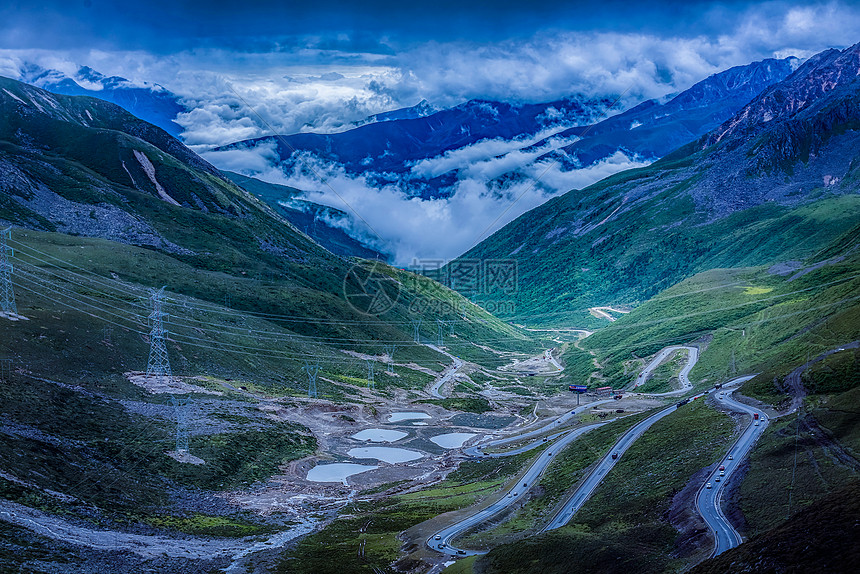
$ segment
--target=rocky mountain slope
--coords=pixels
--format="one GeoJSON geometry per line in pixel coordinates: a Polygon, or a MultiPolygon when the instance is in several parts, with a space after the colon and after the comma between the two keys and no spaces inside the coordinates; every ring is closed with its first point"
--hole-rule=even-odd
{"type": "Polygon", "coordinates": [[[123,108],[135,116],[161,128],[176,137],[181,133],[182,127],[174,121],[179,114],[188,111],[177,96],[158,84],[136,85],[124,78],[116,76],[106,76],[87,66],[82,66],[71,77],[55,69],[46,69],[36,65],[25,65],[21,72],[20,80],[56,94],[74,96],[80,95],[89,96],[116,104],[123,108]]]}
{"type": "MultiPolygon", "coordinates": [[[[94,98],[60,96],[10,79],[0,80],[0,220],[19,227],[101,239],[160,252],[166,258],[149,274],[129,266],[127,280],[149,286],[170,285],[171,290],[222,304],[232,296],[230,307],[291,317],[312,317],[316,320],[287,324],[289,330],[306,336],[343,338],[345,346],[376,340],[412,340],[407,314],[415,298],[434,300],[441,294],[461,300],[448,290],[434,292],[429,282],[413,283],[385,265],[370,287],[362,283],[373,270],[359,262],[360,274],[352,273],[355,263],[332,254],[291,225],[265,203],[227,179],[220,172],[161,129],[140,120],[115,105],[94,98]],[[391,302],[371,320],[349,295],[372,297],[371,286],[390,294],[391,302]],[[199,282],[196,273],[215,273],[220,280],[199,282]],[[261,281],[273,282],[269,289],[258,289],[261,281]]],[[[488,322],[474,325],[480,330],[500,328],[521,343],[528,339],[491,318],[488,322]]],[[[96,261],[100,274],[112,277],[124,264],[96,261]]],[[[452,319],[460,303],[444,306],[452,319]]],[[[116,257],[123,253],[131,253],[117,247],[116,257]]]]}

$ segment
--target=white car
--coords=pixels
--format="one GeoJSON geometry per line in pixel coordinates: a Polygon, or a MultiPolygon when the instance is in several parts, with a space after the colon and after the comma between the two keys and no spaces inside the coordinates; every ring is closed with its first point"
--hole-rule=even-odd
{"type": "Polygon", "coordinates": [[[706,488],[709,489],[713,488],[712,487],[711,483],[710,482],[706,484],[706,488]]]}

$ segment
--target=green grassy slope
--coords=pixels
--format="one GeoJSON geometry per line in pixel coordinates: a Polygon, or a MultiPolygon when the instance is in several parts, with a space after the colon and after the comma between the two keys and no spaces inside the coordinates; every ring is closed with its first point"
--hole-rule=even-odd
{"type": "Polygon", "coordinates": [[[697,341],[708,346],[691,374],[691,381],[712,384],[734,374],[761,373],[746,389],[759,397],[779,400],[773,378],[785,375],[806,358],[860,338],[860,253],[856,248],[856,227],[834,240],[820,254],[804,263],[806,272],[793,271],[779,276],[777,268],[717,269],[698,274],[662,292],[633,311],[585,340],[583,345],[597,353],[600,361],[607,365],[603,372],[614,384],[630,383],[634,375],[624,375],[623,362],[634,357],[647,357],[667,345],[697,341]]]}
{"type": "Polygon", "coordinates": [[[727,572],[812,572],[847,573],[854,572],[860,559],[860,546],[857,542],[860,537],[860,484],[856,481],[824,497],[814,505],[802,511],[783,524],[715,558],[708,560],[690,571],[694,574],[720,574],[727,572]]]}
{"type": "Polygon", "coordinates": [[[699,141],[687,145],[646,167],[616,174],[581,190],[572,190],[517,218],[462,256],[463,260],[516,260],[519,273],[519,290],[509,295],[485,295],[486,299],[513,299],[517,321],[586,327],[598,324],[587,316],[589,306],[641,303],[686,278],[709,269],[757,266],[793,259],[806,259],[858,222],[860,212],[857,188],[860,172],[856,154],[860,123],[860,83],[856,78],[857,45],[839,54],[829,54],[823,66],[811,61],[755,99],[733,119],[699,141]]]}
{"type": "Polygon", "coordinates": [[[672,571],[683,563],[678,558],[680,539],[669,518],[673,498],[699,469],[716,461],[732,439],[735,427],[728,417],[696,401],[657,423],[625,453],[615,468],[568,526],[553,532],[498,547],[476,562],[474,572],[490,574],[501,573],[510,574],[541,572],[547,574],[569,572],[572,564],[576,564],[576,571],[585,573],[660,572],[672,571]]]}

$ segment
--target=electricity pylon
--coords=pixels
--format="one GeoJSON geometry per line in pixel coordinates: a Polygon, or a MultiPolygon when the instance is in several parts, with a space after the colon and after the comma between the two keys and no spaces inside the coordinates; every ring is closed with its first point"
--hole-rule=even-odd
{"type": "Polygon", "coordinates": [[[11,227],[0,231],[0,313],[12,315],[17,315],[17,309],[12,282],[13,266],[10,260],[14,256],[14,251],[7,243],[11,238],[11,227]]]}
{"type": "Polygon", "coordinates": [[[412,325],[413,325],[414,339],[415,343],[420,344],[420,333],[419,331],[422,320],[420,319],[411,319],[412,325]]]}
{"type": "Polygon", "coordinates": [[[317,377],[319,370],[319,364],[313,364],[305,363],[305,366],[301,369],[306,372],[308,376],[308,398],[318,398],[317,387],[317,377]]]}
{"type": "Polygon", "coordinates": [[[437,341],[437,346],[440,347],[444,346],[444,341],[443,337],[445,324],[445,320],[437,319],[438,330],[437,341]]]}
{"type": "Polygon", "coordinates": [[[369,386],[371,389],[375,389],[374,363],[370,360],[366,360],[367,370],[367,378],[369,382],[369,386]]]}
{"type": "Polygon", "coordinates": [[[394,353],[396,349],[396,345],[386,345],[384,348],[384,352],[388,355],[389,359],[387,366],[387,372],[393,375],[394,371],[394,353]]]}
{"type": "Polygon", "coordinates": [[[150,337],[151,346],[146,373],[148,377],[171,378],[171,371],[168,354],[165,343],[167,333],[164,324],[167,314],[162,311],[162,299],[164,287],[158,290],[150,289],[150,300],[152,304],[152,312],[149,316],[151,326],[150,337]]]}
{"type": "Polygon", "coordinates": [[[190,425],[190,418],[189,413],[192,401],[189,397],[178,397],[171,396],[169,403],[174,407],[174,412],[176,420],[176,453],[188,453],[189,449],[190,425]]]}

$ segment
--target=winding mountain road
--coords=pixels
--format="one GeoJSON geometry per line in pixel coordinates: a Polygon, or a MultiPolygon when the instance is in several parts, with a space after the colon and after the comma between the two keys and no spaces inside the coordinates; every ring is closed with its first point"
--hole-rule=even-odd
{"type": "Polygon", "coordinates": [[[662,349],[637,377],[633,385],[633,389],[642,385],[646,382],[649,375],[654,370],[671,354],[681,349],[686,349],[689,353],[687,362],[679,373],[679,380],[682,388],[664,393],[648,393],[654,396],[671,396],[682,395],[692,389],[692,384],[689,379],[689,373],[695,365],[698,360],[699,351],[698,347],[690,346],[672,346],[662,349]]]}
{"type": "MultiPolygon", "coordinates": [[[[625,451],[655,423],[678,409],[678,405],[672,405],[655,413],[637,424],[625,433],[613,446],[564,505],[541,532],[545,532],[559,528],[567,524],[573,516],[587,501],[600,483],[620,459],[625,451]],[[613,459],[613,454],[618,456],[613,459]]],[[[701,394],[691,398],[693,400],[702,396],[701,394]]]]}
{"type": "MultiPolygon", "coordinates": [[[[472,555],[480,552],[453,547],[452,541],[469,529],[489,519],[513,504],[529,485],[533,485],[535,479],[541,475],[552,460],[552,453],[556,453],[586,432],[605,423],[601,423],[566,433],[557,433],[550,436],[558,439],[532,465],[521,480],[498,500],[486,508],[457,523],[439,531],[429,538],[426,543],[429,548],[451,555],[472,555]]],[[[621,437],[544,529],[544,532],[564,526],[589,498],[623,453],[652,425],[677,409],[678,405],[672,405],[653,414],[630,429],[621,437]],[[612,454],[617,454],[616,458],[612,459],[612,454]]],[[[554,427],[558,427],[571,418],[589,408],[611,401],[607,399],[582,406],[562,415],[549,424],[529,432],[468,448],[463,451],[472,456],[481,456],[483,448],[502,445],[539,435],[554,427]]],[[[698,360],[698,347],[683,347],[689,350],[688,360],[678,376],[684,386],[681,390],[662,394],[666,396],[681,393],[692,387],[687,376],[698,360]]],[[[644,380],[651,371],[671,353],[682,347],[675,346],[663,349],[639,376],[644,380]]],[[[494,456],[511,456],[546,443],[542,438],[514,451],[498,454],[494,456]]],[[[693,400],[705,395],[701,393],[689,399],[693,400]]]]}
{"type": "Polygon", "coordinates": [[[453,362],[443,373],[441,376],[428,387],[427,392],[435,398],[442,399],[447,398],[441,392],[441,388],[447,383],[452,380],[459,370],[465,364],[462,360],[434,345],[426,345],[430,348],[451,358],[453,362]]]}
{"type": "MultiPolygon", "coordinates": [[[[549,431],[560,428],[573,417],[591,408],[605,403],[612,402],[612,399],[605,399],[583,405],[561,415],[549,423],[531,431],[513,436],[491,441],[464,449],[464,453],[470,456],[493,458],[508,456],[521,453],[536,447],[546,442],[542,438],[530,444],[513,451],[509,451],[502,453],[483,453],[483,449],[501,446],[544,434],[549,431]]],[[[557,432],[547,437],[548,441],[561,436],[565,432],[557,432]]]]}
{"type": "Polygon", "coordinates": [[[438,531],[428,538],[426,542],[428,547],[439,552],[452,555],[470,555],[481,554],[481,552],[461,549],[453,546],[452,541],[469,529],[495,516],[519,500],[537,480],[553,459],[553,455],[584,434],[607,423],[599,423],[571,431],[556,442],[546,452],[542,453],[521,478],[504,492],[502,497],[490,505],[465,519],[438,531]]]}
{"type": "Polygon", "coordinates": [[[762,411],[734,400],[731,395],[736,389],[726,390],[726,387],[734,387],[753,378],[754,374],[735,379],[726,384],[714,398],[718,405],[730,410],[747,414],[753,419],[756,413],[759,417],[758,424],[751,420],[746,428],[727,453],[720,466],[724,466],[724,471],[714,470],[700,490],[696,499],[696,507],[714,535],[715,543],[711,556],[715,556],[742,543],[743,539],[724,514],[721,507],[722,498],[726,484],[768,425],[768,418],[762,411]],[[719,476],[720,482],[715,481],[719,476]],[[721,471],[724,475],[720,476],[721,471]]]}

